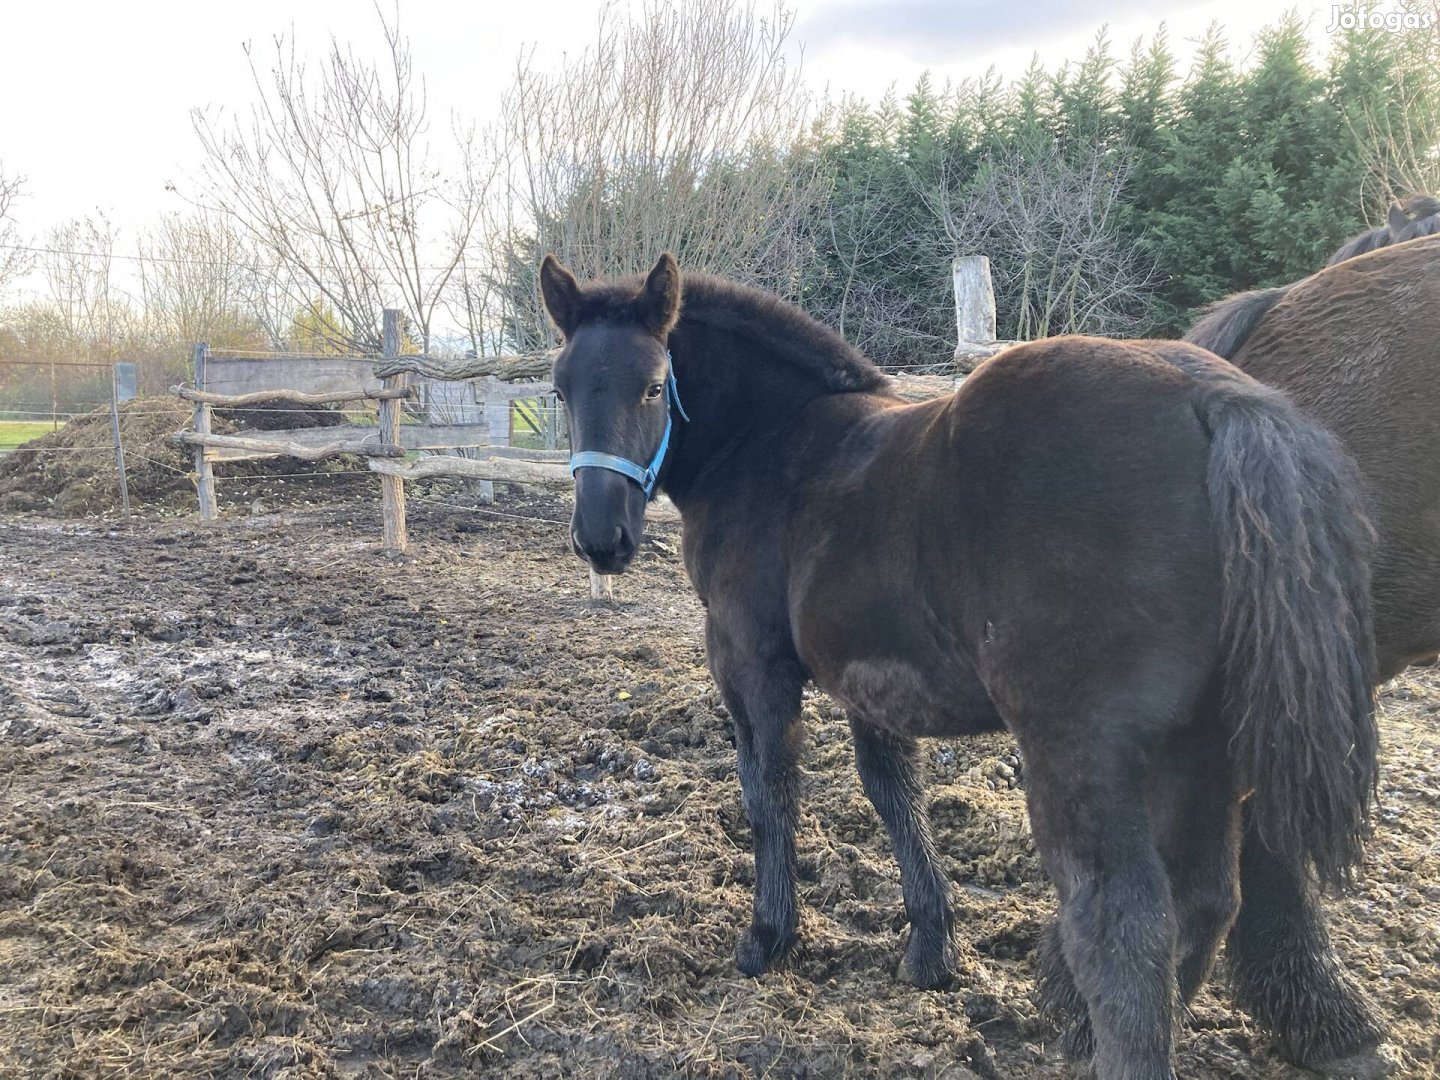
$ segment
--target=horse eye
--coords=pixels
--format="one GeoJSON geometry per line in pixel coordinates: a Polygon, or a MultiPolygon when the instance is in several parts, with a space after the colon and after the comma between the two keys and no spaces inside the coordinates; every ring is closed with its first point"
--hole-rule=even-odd
{"type": "Polygon", "coordinates": [[[646,392],[646,400],[652,400],[657,399],[663,392],[663,383],[657,383],[651,385],[646,392]]]}

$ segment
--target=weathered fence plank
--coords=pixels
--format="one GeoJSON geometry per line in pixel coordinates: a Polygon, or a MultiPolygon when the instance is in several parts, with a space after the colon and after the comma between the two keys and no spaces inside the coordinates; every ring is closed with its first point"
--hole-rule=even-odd
{"type": "MultiPolygon", "coordinates": [[[[315,441],[309,443],[248,436],[230,436],[184,432],[171,436],[175,442],[205,448],[233,449],[243,453],[228,460],[244,460],[283,456],[309,461],[316,461],[346,454],[352,454],[370,457],[402,457],[406,451],[401,445],[381,443],[374,435],[369,439],[332,439],[322,442],[315,441]]],[[[205,461],[227,460],[222,456],[207,456],[205,461]]],[[[310,429],[324,433],[332,432],[336,429],[310,429]]]]}
{"type": "Polygon", "coordinates": [[[284,401],[297,404],[318,406],[353,401],[397,399],[414,397],[414,388],[402,387],[391,389],[366,389],[309,393],[286,389],[265,390],[243,394],[223,394],[204,391],[181,385],[168,388],[172,394],[184,400],[205,403],[215,406],[236,408],[276,401],[284,401]]]}
{"type": "Polygon", "coordinates": [[[264,392],[273,387],[288,387],[314,393],[338,393],[379,388],[381,383],[372,370],[375,358],[304,356],[277,357],[269,356],[222,356],[211,355],[208,383],[200,389],[235,395],[264,392]]]}
{"type": "Polygon", "coordinates": [[[372,460],[368,463],[370,470],[386,477],[397,477],[409,480],[442,477],[460,479],[497,481],[527,484],[565,491],[572,485],[568,468],[562,464],[509,459],[490,456],[475,458],[440,455],[428,455],[412,461],[401,462],[372,460]]]}
{"type": "Polygon", "coordinates": [[[957,257],[952,264],[952,270],[957,326],[957,344],[953,359],[958,370],[968,372],[974,369],[978,364],[1015,342],[997,340],[996,308],[989,259],[983,255],[957,257]]]}
{"type": "Polygon", "coordinates": [[[958,341],[963,342],[992,342],[996,340],[997,319],[989,259],[983,255],[957,257],[952,264],[952,272],[956,310],[958,341]]]}
{"type": "MultiPolygon", "coordinates": [[[[227,437],[225,442],[209,442],[211,462],[236,462],[267,459],[285,455],[288,451],[274,449],[269,443],[316,447],[338,442],[379,445],[379,427],[372,425],[335,425],[337,426],[270,430],[250,435],[227,437]]],[[[488,430],[484,424],[464,425],[401,424],[398,445],[406,451],[488,448],[488,430]]]]}
{"type": "Polygon", "coordinates": [[[460,381],[486,376],[494,376],[507,383],[528,380],[542,382],[548,379],[559,349],[538,352],[510,355],[469,357],[456,359],[414,355],[385,357],[375,363],[374,373],[381,377],[410,373],[426,378],[447,381],[460,381]]]}
{"type": "MultiPolygon", "coordinates": [[[[384,475],[394,475],[409,480],[437,478],[476,479],[522,484],[571,493],[573,486],[567,465],[561,462],[520,460],[488,455],[481,458],[461,458],[433,455],[405,462],[372,458],[367,463],[371,471],[384,475]]],[[[679,523],[681,519],[678,510],[668,498],[660,496],[647,506],[646,515],[648,520],[669,523],[679,523]]],[[[491,448],[494,453],[505,448],[491,448]]]]}
{"type": "Polygon", "coordinates": [[[953,393],[958,387],[960,379],[953,376],[934,376],[900,373],[889,377],[891,391],[904,400],[911,402],[920,402],[953,393]]]}

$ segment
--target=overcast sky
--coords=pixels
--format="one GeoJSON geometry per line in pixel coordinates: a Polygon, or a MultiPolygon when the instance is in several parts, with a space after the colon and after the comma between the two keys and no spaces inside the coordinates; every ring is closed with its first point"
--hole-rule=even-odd
{"type": "MultiPolygon", "coordinates": [[[[164,209],[182,207],[166,182],[188,187],[199,157],[189,111],[198,106],[247,110],[254,95],[242,45],[248,40],[265,47],[274,34],[294,31],[303,48],[322,49],[332,34],[367,52],[378,42],[378,23],[370,0],[253,0],[212,5],[189,0],[12,0],[5,18],[0,84],[0,155],[6,171],[27,176],[29,197],[19,206],[21,225],[32,234],[57,221],[102,209],[128,232],[164,209]]],[[[1241,55],[1256,30],[1296,5],[1278,0],[1168,0],[1043,0],[990,4],[961,0],[798,0],[795,39],[811,86],[876,98],[892,83],[905,91],[926,68],[941,82],[979,73],[993,63],[1003,75],[1015,75],[1036,52],[1049,65],[1080,56],[1100,25],[1108,23],[1118,53],[1165,21],[1181,54],[1212,19],[1222,21],[1241,55]]],[[[593,34],[601,4],[594,0],[512,2],[402,0],[401,21],[429,90],[432,115],[442,123],[451,109],[482,122],[491,114],[522,49],[533,48],[541,65],[583,48],[593,34]]],[[[1329,4],[1298,5],[1317,42],[1323,42],[1329,4]]]]}

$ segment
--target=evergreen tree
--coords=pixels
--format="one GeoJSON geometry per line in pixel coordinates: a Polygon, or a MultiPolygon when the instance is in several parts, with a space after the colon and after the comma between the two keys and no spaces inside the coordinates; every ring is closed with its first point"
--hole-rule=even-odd
{"type": "MultiPolygon", "coordinates": [[[[1233,291],[1292,281],[1318,270],[1343,240],[1383,213],[1388,201],[1440,180],[1440,40],[1421,34],[1352,33],[1336,38],[1325,69],[1316,67],[1300,20],[1292,13],[1259,35],[1254,60],[1242,72],[1232,60],[1220,26],[1208,28],[1183,78],[1163,24],[1118,64],[1103,29],[1077,62],[1048,73],[1037,58],[1009,83],[993,72],[940,90],[927,73],[903,96],[892,89],[873,107],[848,99],[831,107],[787,158],[790,167],[822,177],[827,198],[817,201],[803,231],[794,296],[886,366],[920,366],[948,360],[954,331],[947,263],[957,254],[987,253],[993,260],[1002,333],[1047,333],[1076,329],[1120,333],[1179,334],[1192,323],[1198,308],[1233,291]]],[[[695,183],[725,185],[747,166],[742,155],[713,164],[695,183]]]]}
{"type": "Polygon", "coordinates": [[[1133,178],[1131,229],[1137,243],[1154,258],[1165,281],[1150,316],[1157,331],[1178,332],[1188,326],[1190,310],[1230,291],[1232,254],[1228,249],[1228,224],[1222,218],[1217,201],[1225,170],[1242,142],[1239,75],[1229,60],[1225,38],[1218,25],[1212,25],[1200,43],[1192,69],[1179,93],[1174,123],[1155,130],[1155,148],[1133,178]]]}

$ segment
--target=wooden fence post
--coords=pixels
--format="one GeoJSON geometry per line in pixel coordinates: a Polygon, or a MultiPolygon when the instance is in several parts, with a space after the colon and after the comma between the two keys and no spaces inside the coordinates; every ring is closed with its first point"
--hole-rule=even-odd
{"type": "MultiPolygon", "coordinates": [[[[204,445],[197,444],[195,448],[195,470],[200,513],[202,520],[213,520],[219,515],[212,466],[204,445]]],[[[198,342],[194,347],[193,362],[195,387],[202,392],[206,389],[206,361],[208,354],[208,344],[198,342]]],[[[198,400],[194,405],[194,428],[198,435],[207,436],[211,434],[211,405],[198,400]]]]}
{"type": "Polygon", "coordinates": [[[558,447],[559,398],[552,394],[543,396],[539,399],[539,408],[544,436],[544,448],[548,451],[555,451],[558,447]]]}
{"type": "MultiPolygon", "coordinates": [[[[379,478],[381,489],[384,541],[383,550],[387,556],[397,556],[404,553],[408,545],[403,478],[399,476],[380,473],[379,478]]],[[[400,401],[394,398],[385,398],[380,401],[378,413],[378,434],[383,445],[399,445],[400,401]]],[[[383,313],[382,357],[393,358],[400,356],[400,322],[401,312],[396,309],[385,309],[383,313]]],[[[405,373],[385,377],[382,384],[386,390],[405,387],[408,377],[405,373]]]]}
{"type": "Polygon", "coordinates": [[[123,516],[127,521],[130,517],[130,505],[123,447],[119,418],[118,406],[120,394],[119,364],[112,367],[112,386],[111,405],[112,437],[120,490],[123,516]]]}
{"type": "Polygon", "coordinates": [[[590,567],[589,574],[592,601],[613,600],[613,576],[600,574],[590,567]]]}
{"type": "Polygon", "coordinates": [[[952,266],[957,322],[958,342],[988,343],[996,340],[996,312],[989,258],[984,256],[962,256],[954,260],[952,266]]]}

